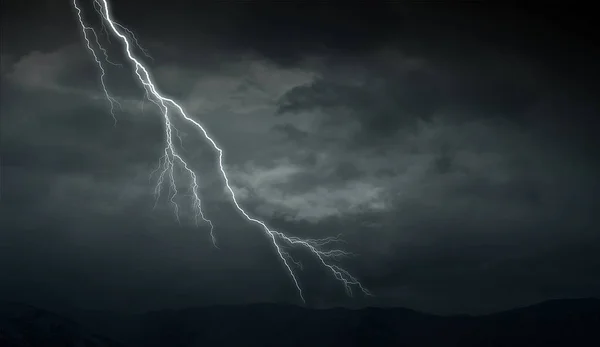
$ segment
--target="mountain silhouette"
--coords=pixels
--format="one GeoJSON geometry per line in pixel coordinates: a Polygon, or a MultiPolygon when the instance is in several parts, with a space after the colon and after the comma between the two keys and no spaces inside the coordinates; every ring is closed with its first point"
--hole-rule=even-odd
{"type": "Polygon", "coordinates": [[[180,347],[203,346],[345,346],[590,346],[600,346],[600,299],[574,299],[549,301],[531,306],[487,315],[475,316],[466,315],[442,316],[427,314],[403,308],[325,309],[317,310],[285,305],[261,304],[242,306],[220,306],[158,311],[129,315],[98,311],[78,311],[67,318],[63,315],[21,304],[5,304],[0,306],[0,346],[81,346],[180,347]]]}
{"type": "Polygon", "coordinates": [[[36,346],[53,347],[122,347],[124,346],[108,338],[92,333],[73,320],[48,311],[24,304],[12,303],[2,303],[0,307],[0,347],[32,347],[36,346]]]}

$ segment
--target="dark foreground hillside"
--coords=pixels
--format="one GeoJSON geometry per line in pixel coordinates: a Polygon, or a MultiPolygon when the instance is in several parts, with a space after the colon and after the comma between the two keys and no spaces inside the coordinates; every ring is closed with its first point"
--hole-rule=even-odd
{"type": "Polygon", "coordinates": [[[436,316],[405,309],[376,309],[348,310],[344,309],[312,310],[292,306],[264,305],[214,307],[159,311],[138,315],[121,315],[104,312],[81,311],[70,318],[40,309],[18,304],[2,304],[0,310],[0,346],[95,346],[167,347],[209,346],[406,346],[600,346],[600,300],[592,299],[551,301],[528,307],[484,316],[436,316]]]}

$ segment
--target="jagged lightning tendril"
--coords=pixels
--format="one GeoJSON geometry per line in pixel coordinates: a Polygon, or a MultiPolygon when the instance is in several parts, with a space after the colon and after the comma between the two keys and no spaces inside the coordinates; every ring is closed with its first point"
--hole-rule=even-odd
{"type": "MultiPolygon", "coordinates": [[[[169,180],[169,201],[173,206],[176,218],[179,222],[179,207],[174,199],[178,193],[176,184],[175,171],[176,166],[182,168],[189,177],[192,205],[195,212],[196,223],[199,217],[210,226],[210,235],[214,245],[216,246],[213,223],[204,215],[199,191],[198,176],[176,149],[173,143],[173,129],[180,140],[179,133],[172,123],[170,110],[177,114],[186,122],[197,129],[217,153],[218,165],[222,180],[234,206],[243,217],[248,221],[259,226],[271,242],[294,284],[301,299],[305,301],[304,295],[297,276],[291,263],[302,269],[303,265],[289,254],[287,247],[299,246],[304,248],[313,254],[321,264],[331,272],[336,279],[342,282],[347,293],[352,296],[352,288],[357,286],[365,295],[372,295],[360,282],[346,270],[330,262],[353,254],[339,249],[327,249],[329,245],[341,241],[336,236],[322,239],[305,239],[289,236],[282,232],[271,229],[265,222],[253,217],[240,206],[225,169],[223,150],[200,123],[187,115],[182,106],[172,99],[163,95],[156,86],[146,66],[136,57],[132,51],[131,39],[141,52],[148,57],[148,53],[141,47],[133,32],[113,20],[108,0],[94,0],[94,8],[100,14],[104,30],[115,37],[123,44],[125,56],[134,69],[135,74],[144,89],[147,99],[156,105],[161,111],[165,127],[165,143],[164,153],[159,161],[159,165],[150,175],[160,171],[155,190],[156,200],[160,197],[164,180],[169,180]]],[[[88,47],[101,71],[100,80],[106,96],[110,103],[112,112],[115,101],[108,92],[104,82],[105,71],[87,35],[88,31],[96,34],[91,27],[85,25],[77,0],[73,0],[73,5],[77,12],[83,35],[88,47]]],[[[106,52],[96,40],[98,45],[107,58],[106,52]]]]}
{"type": "Polygon", "coordinates": [[[97,35],[94,29],[88,26],[86,26],[82,16],[81,9],[77,5],[76,0],[74,0],[73,3],[75,8],[77,12],[78,19],[81,26],[82,30],[83,37],[86,42],[86,46],[91,53],[101,73],[100,76],[100,82],[107,100],[109,101],[110,105],[110,112],[116,125],[117,120],[114,112],[114,108],[115,104],[120,105],[117,100],[110,95],[107,88],[105,83],[105,79],[106,73],[104,67],[92,45],[88,36],[88,32],[92,34],[95,38],[100,50],[104,53],[106,60],[108,60],[108,55],[105,49],[99,44],[99,40],[97,35]]]}

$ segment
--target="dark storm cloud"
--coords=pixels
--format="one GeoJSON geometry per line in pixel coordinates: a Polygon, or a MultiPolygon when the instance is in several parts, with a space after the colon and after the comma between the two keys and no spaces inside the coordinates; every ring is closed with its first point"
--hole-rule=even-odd
{"type": "MultiPolygon", "coordinates": [[[[10,103],[3,103],[2,149],[4,182],[9,182],[3,192],[2,221],[11,230],[1,236],[8,251],[2,253],[13,281],[2,289],[5,295],[25,298],[37,292],[40,300],[49,302],[70,300],[75,305],[94,305],[89,299],[102,288],[120,288],[127,297],[151,285],[155,293],[169,289],[172,293],[182,293],[193,302],[239,302],[249,295],[264,300],[295,297],[292,286],[260,232],[248,227],[235,218],[231,203],[208,203],[211,194],[204,194],[206,210],[219,227],[220,244],[233,252],[222,254],[224,262],[209,260],[214,252],[193,246],[186,250],[161,241],[164,237],[188,244],[202,243],[210,249],[210,241],[205,227],[186,229],[188,213],[182,210],[183,226],[177,227],[171,207],[160,202],[153,210],[153,185],[147,178],[161,153],[163,136],[160,123],[152,111],[143,114],[130,100],[120,98],[124,111],[117,108],[117,123],[113,124],[108,108],[97,88],[88,88],[73,77],[73,67],[81,63],[77,58],[61,59],[61,55],[69,49],[56,49],[49,52],[31,52],[20,57],[3,74],[3,96],[10,97],[10,103]],[[243,299],[235,289],[229,294],[219,288],[233,274],[241,283],[230,288],[243,288],[243,299]],[[48,255],[46,249],[83,248],[88,251],[65,252],[61,256],[42,262],[48,255]],[[28,248],[28,263],[9,261],[24,247],[28,248]],[[203,294],[196,287],[210,277],[216,286],[203,294]],[[31,277],[45,284],[47,290],[28,290],[31,277]],[[54,241],[33,243],[27,240],[39,234],[54,241]],[[109,266],[116,259],[122,259],[128,263],[122,266],[109,266]],[[272,266],[276,273],[265,278],[265,271],[272,266]],[[215,267],[201,268],[196,262],[211,264],[215,267]],[[140,268],[153,268],[152,273],[135,270],[140,268]],[[170,234],[175,227],[182,239],[170,234]],[[98,260],[105,256],[112,258],[108,263],[98,260]],[[185,274],[204,280],[190,281],[185,274]],[[55,277],[45,276],[56,268],[55,277]],[[264,265],[253,265],[249,257],[264,265]],[[257,283],[256,291],[248,282],[257,283]],[[121,284],[133,289],[126,291],[121,284]],[[156,260],[153,254],[162,254],[156,260]]],[[[218,112],[208,123],[221,126],[230,139],[237,141],[256,137],[252,132],[272,129],[272,121],[262,125],[260,119],[234,127],[233,136],[227,119],[239,119],[246,112],[261,112],[263,101],[254,99],[255,90],[237,89],[238,74],[232,77],[213,74],[208,85],[197,83],[191,97],[191,110],[196,102],[194,92],[198,94],[200,110],[215,107],[218,112]],[[239,95],[246,96],[232,103],[228,94],[231,89],[239,95]],[[213,93],[211,106],[203,102],[207,91],[213,93]],[[234,131],[251,131],[246,135],[234,131]]],[[[267,89],[281,87],[277,79],[271,78],[270,71],[261,74],[260,65],[257,78],[265,78],[267,89]]],[[[106,305],[120,307],[123,299],[107,297],[106,305]]],[[[182,300],[175,295],[158,305],[176,304],[182,300]]],[[[214,156],[209,151],[205,158],[193,157],[214,165],[214,156]]],[[[181,74],[170,74],[168,68],[160,78],[178,79],[181,74]]],[[[253,141],[261,149],[268,149],[268,142],[253,141]]],[[[186,155],[194,156],[193,143],[191,152],[184,149],[186,155]]],[[[203,175],[201,183],[205,185],[210,179],[203,175]]],[[[237,146],[247,152],[253,148],[237,146]]],[[[288,83],[283,70],[283,84],[288,83]]],[[[136,307],[134,299],[129,308],[136,307]]],[[[183,195],[185,187],[179,187],[183,195]]]]}
{"type": "MultiPolygon", "coordinates": [[[[3,142],[7,149],[4,153],[4,165],[47,171],[74,172],[88,171],[95,172],[106,172],[125,166],[129,163],[135,163],[149,159],[149,154],[153,157],[161,148],[161,144],[157,142],[151,147],[137,148],[130,149],[131,142],[146,139],[160,138],[162,134],[159,123],[138,123],[126,119],[120,122],[118,127],[112,127],[112,120],[104,110],[91,109],[87,107],[81,107],[70,110],[54,111],[57,113],[48,113],[45,118],[34,121],[23,121],[20,127],[4,135],[3,142]],[[103,137],[113,139],[107,143],[99,140],[103,137]],[[98,139],[92,143],[91,139],[98,139]]],[[[69,99],[61,102],[69,103],[69,99]]]]}
{"type": "Polygon", "coordinates": [[[309,136],[307,132],[299,129],[291,124],[280,124],[276,125],[273,129],[277,131],[282,133],[289,140],[301,143],[309,136]]]}
{"type": "MultiPolygon", "coordinates": [[[[358,120],[361,132],[370,135],[361,139],[361,145],[374,145],[382,137],[389,138],[379,162],[371,163],[371,168],[390,173],[399,184],[390,183],[388,191],[397,192],[396,219],[383,224],[392,226],[389,239],[381,235],[388,228],[376,222],[379,229],[370,232],[395,244],[374,248],[370,259],[381,258],[383,264],[370,271],[375,278],[378,269],[387,269],[392,272],[380,283],[382,291],[425,306],[435,305],[442,310],[450,309],[442,300],[431,303],[428,298],[438,296],[441,290],[462,297],[466,306],[475,308],[478,304],[470,301],[469,297],[493,297],[499,295],[488,282],[510,287],[512,280],[528,275],[510,270],[521,260],[513,260],[514,254],[527,254],[522,262],[547,274],[540,278],[523,280],[515,301],[529,302],[543,286],[545,295],[554,296],[568,295],[579,296],[598,291],[598,282],[590,279],[598,267],[597,262],[572,262],[563,268],[553,266],[562,243],[566,242],[577,252],[594,253],[585,244],[598,242],[592,233],[597,223],[593,211],[599,186],[594,178],[598,173],[594,156],[581,157],[581,149],[555,140],[545,130],[562,126],[562,119],[571,119],[577,124],[589,114],[573,112],[581,109],[582,100],[576,97],[564,98],[548,91],[558,86],[558,81],[523,74],[530,62],[521,60],[512,72],[502,65],[503,73],[491,78],[485,65],[434,71],[436,66],[424,59],[429,83],[447,87],[439,93],[431,93],[421,100],[418,95],[407,100],[423,101],[423,109],[410,113],[399,105],[392,104],[388,113],[380,111],[385,101],[394,100],[397,92],[410,89],[414,80],[388,70],[388,74],[377,74],[377,68],[366,69],[374,72],[376,84],[367,78],[339,86],[339,77],[296,88],[284,95],[278,111],[285,117],[292,117],[296,113],[318,110],[337,121],[323,121],[317,133],[358,120]],[[554,104],[558,97],[569,105],[559,117],[557,110],[543,118],[544,128],[537,121],[535,113],[554,104]],[[579,273],[586,284],[579,287],[559,284],[572,271],[579,273]],[[487,245],[498,245],[497,255],[482,250],[487,245]],[[536,251],[545,244],[554,250],[536,251]],[[385,282],[398,282],[387,291],[385,282]]],[[[351,137],[342,141],[351,143],[356,140],[351,137]]],[[[375,220],[387,220],[380,215],[375,220]]]]}
{"type": "Polygon", "coordinates": [[[526,112],[533,107],[547,94],[533,62],[520,61],[512,67],[496,53],[486,59],[494,63],[468,66],[442,66],[425,56],[420,56],[418,60],[391,51],[378,54],[346,67],[342,78],[334,65],[318,79],[310,84],[297,87],[285,94],[280,101],[279,114],[325,109],[333,118],[325,123],[334,126],[351,116],[359,121],[364,131],[376,136],[391,136],[400,128],[410,126],[418,119],[429,120],[437,113],[443,112],[457,114],[464,118],[481,117],[497,117],[512,118],[520,121],[527,117],[526,112]],[[353,68],[358,72],[354,79],[347,78],[353,68]],[[369,71],[365,77],[360,71],[369,71]]]}
{"type": "MultiPolygon", "coordinates": [[[[347,300],[339,283],[319,272],[307,254],[295,254],[307,267],[300,275],[310,303],[403,305],[437,311],[482,311],[559,296],[598,294],[597,228],[596,205],[598,168],[592,137],[595,128],[585,121],[597,112],[597,103],[589,101],[571,73],[529,49],[515,48],[530,41],[511,42],[511,34],[490,43],[491,22],[475,33],[467,30],[483,19],[393,5],[360,11],[308,5],[295,9],[218,3],[206,5],[198,12],[177,1],[152,5],[157,14],[142,15],[114,0],[115,16],[133,29],[155,58],[151,65],[161,88],[181,100],[191,115],[204,123],[226,151],[226,164],[241,202],[258,217],[293,235],[319,237],[343,234],[344,248],[360,256],[343,259],[343,264],[376,294],[375,298],[347,300]],[[170,17],[167,27],[155,25],[159,16],[170,17]],[[195,14],[183,17],[177,10],[195,14]]],[[[178,226],[164,193],[154,210],[153,183],[147,179],[162,152],[162,126],[154,110],[140,110],[141,91],[129,78],[131,71],[110,67],[109,82],[124,107],[114,127],[93,66],[77,35],[70,31],[72,40],[62,44],[29,40],[30,48],[2,53],[2,234],[1,269],[14,280],[1,290],[20,298],[59,301],[70,305],[137,308],[243,301],[296,300],[293,287],[261,232],[246,225],[232,207],[215,172],[215,157],[196,132],[178,122],[186,157],[202,172],[201,186],[207,213],[215,222],[220,249],[212,248],[206,226],[194,227],[191,213],[182,207],[182,224],[178,226]]],[[[55,23],[52,5],[43,20],[55,23]]],[[[181,203],[187,201],[182,184],[181,203]]]]}

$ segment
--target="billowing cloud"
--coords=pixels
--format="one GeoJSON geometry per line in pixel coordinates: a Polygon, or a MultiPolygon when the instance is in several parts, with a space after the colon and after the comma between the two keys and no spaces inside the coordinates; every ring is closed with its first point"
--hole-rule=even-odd
{"type": "Polygon", "coordinates": [[[85,62],[82,58],[81,49],[78,45],[70,45],[50,52],[34,51],[23,56],[6,68],[8,70],[6,77],[13,82],[25,87],[35,89],[48,89],[53,90],[60,89],[65,77],[70,73],[72,74],[77,72],[85,62]]]}
{"type": "Polygon", "coordinates": [[[275,167],[269,168],[256,167],[252,165],[245,167],[243,171],[236,171],[236,183],[245,198],[253,198],[259,202],[258,211],[264,215],[282,215],[289,220],[299,219],[314,222],[329,218],[343,218],[350,215],[376,211],[381,212],[387,209],[385,187],[377,182],[371,182],[365,179],[347,179],[355,177],[343,177],[344,173],[355,169],[349,169],[346,162],[335,168],[321,167],[317,170],[305,167],[296,166],[288,162],[278,162],[275,167]]]}

